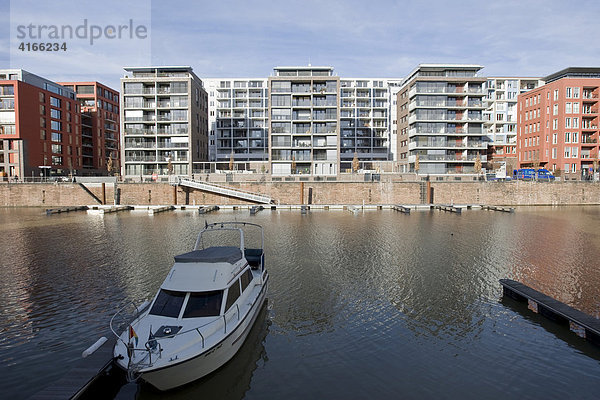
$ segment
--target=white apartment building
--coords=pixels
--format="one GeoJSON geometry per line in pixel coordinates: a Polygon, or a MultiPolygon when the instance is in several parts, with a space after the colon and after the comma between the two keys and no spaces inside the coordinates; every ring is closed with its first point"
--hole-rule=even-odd
{"type": "Polygon", "coordinates": [[[485,109],[483,113],[484,121],[484,130],[488,139],[488,161],[490,166],[507,160],[512,168],[516,168],[517,148],[517,96],[545,84],[541,78],[529,77],[488,77],[485,87],[486,93],[484,100],[485,109]]]}
{"type": "Polygon", "coordinates": [[[361,169],[375,169],[394,160],[396,124],[395,96],[402,79],[346,78],[337,77],[332,66],[309,66],[275,67],[270,78],[217,78],[205,79],[209,97],[209,151],[210,169],[229,169],[232,159],[236,168],[268,171],[275,175],[305,174],[330,176],[351,171],[353,158],[357,156],[361,169]]]}
{"type": "Polygon", "coordinates": [[[171,173],[179,175],[190,175],[196,170],[201,170],[204,162],[208,161],[208,97],[201,80],[193,72],[192,67],[146,67],[124,68],[128,73],[121,81],[121,110],[122,154],[123,175],[127,178],[138,177],[142,179],[171,173]]]}
{"type": "Polygon", "coordinates": [[[229,78],[217,79],[213,78],[204,80],[209,95],[209,160],[213,166],[217,163],[223,167],[228,166],[232,157],[235,164],[268,161],[268,101],[267,78],[229,78]]]}

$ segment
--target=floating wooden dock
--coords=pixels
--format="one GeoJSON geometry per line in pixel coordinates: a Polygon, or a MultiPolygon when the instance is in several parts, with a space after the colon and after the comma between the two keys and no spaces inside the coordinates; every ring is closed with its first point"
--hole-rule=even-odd
{"type": "Polygon", "coordinates": [[[111,366],[113,361],[113,348],[117,338],[107,341],[103,344],[92,354],[78,361],[72,369],[62,378],[56,381],[31,397],[30,400],[48,400],[69,399],[73,400],[78,399],[83,395],[93,382],[111,366]]]}
{"type": "Polygon", "coordinates": [[[256,215],[258,212],[263,210],[264,208],[265,207],[258,205],[260,206],[252,206],[250,209],[250,215],[256,215]]]}
{"type": "Polygon", "coordinates": [[[486,210],[503,212],[510,213],[514,213],[515,209],[516,208],[509,207],[493,206],[483,205],[481,206],[482,210],[486,210]]]}
{"type": "Polygon", "coordinates": [[[356,212],[357,214],[360,210],[361,209],[357,206],[349,206],[348,205],[347,210],[355,214],[356,212]]]}
{"type": "Polygon", "coordinates": [[[198,210],[199,214],[206,214],[215,211],[219,210],[219,206],[213,205],[211,206],[207,206],[199,207],[198,210]]]}
{"type": "Polygon", "coordinates": [[[301,214],[307,214],[310,209],[310,206],[305,205],[301,205],[300,210],[301,210],[301,214]]]}
{"type": "Polygon", "coordinates": [[[49,215],[64,213],[75,211],[79,211],[88,210],[88,206],[76,206],[74,207],[66,207],[54,209],[46,209],[46,214],[49,215]]]}
{"type": "Polygon", "coordinates": [[[410,214],[411,209],[408,207],[407,207],[400,205],[392,205],[391,208],[396,211],[406,214],[410,214]]]}
{"type": "Polygon", "coordinates": [[[573,308],[519,282],[508,279],[501,279],[500,282],[503,287],[503,294],[518,301],[528,301],[528,308],[535,312],[555,321],[569,326],[570,330],[594,344],[600,346],[600,320],[573,308]]]}
{"type": "Polygon", "coordinates": [[[157,207],[149,207],[148,210],[148,215],[152,215],[163,212],[168,211],[174,210],[174,207],[172,206],[161,206],[157,207]]]}
{"type": "Polygon", "coordinates": [[[94,206],[88,207],[88,213],[103,214],[112,213],[134,209],[134,207],[130,206],[123,205],[121,206],[94,206]]]}
{"type": "Polygon", "coordinates": [[[462,209],[461,208],[449,205],[434,205],[435,209],[441,210],[443,211],[450,212],[454,213],[461,214],[462,209]]]}

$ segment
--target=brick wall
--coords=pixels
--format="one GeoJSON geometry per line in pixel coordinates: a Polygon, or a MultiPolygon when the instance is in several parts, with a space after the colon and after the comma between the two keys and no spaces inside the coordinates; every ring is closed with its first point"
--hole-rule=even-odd
{"type": "MultiPolygon", "coordinates": [[[[600,204],[600,184],[583,182],[540,183],[519,181],[506,183],[492,182],[430,182],[434,192],[434,203],[441,204],[540,205],[565,204],[600,204]]],[[[309,189],[312,189],[312,204],[363,204],[420,204],[420,182],[357,182],[351,183],[329,182],[304,182],[304,204],[308,202],[309,189]]],[[[0,206],[35,206],[48,207],[98,204],[95,200],[78,185],[69,183],[51,184],[5,184],[0,184],[0,206]]],[[[174,204],[174,194],[176,191],[176,204],[243,204],[245,201],[181,187],[175,188],[165,183],[117,184],[120,195],[120,204],[136,204],[145,205],[174,204]]],[[[232,183],[231,187],[268,195],[280,204],[301,204],[301,184],[297,182],[267,182],[265,183],[232,183]]],[[[114,194],[112,184],[106,184],[105,188],[107,204],[113,204],[114,194]]],[[[102,199],[102,189],[100,184],[87,184],[88,189],[102,199]]]]}

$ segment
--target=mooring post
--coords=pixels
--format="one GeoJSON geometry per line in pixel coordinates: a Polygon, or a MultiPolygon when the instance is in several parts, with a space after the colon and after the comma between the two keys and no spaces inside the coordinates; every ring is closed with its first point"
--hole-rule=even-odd
{"type": "Polygon", "coordinates": [[[173,205],[177,205],[177,186],[173,186],[173,193],[172,191],[173,199],[173,205]]]}
{"type": "Polygon", "coordinates": [[[426,185],[426,195],[427,201],[430,205],[431,204],[433,203],[431,187],[431,181],[429,180],[427,180],[426,185]]]}
{"type": "Polygon", "coordinates": [[[303,205],[304,203],[304,196],[303,198],[304,190],[304,182],[300,182],[300,204],[303,205]]]}
{"type": "Polygon", "coordinates": [[[102,204],[105,205],[106,203],[106,186],[105,182],[102,182],[101,186],[102,190],[102,204]]]}

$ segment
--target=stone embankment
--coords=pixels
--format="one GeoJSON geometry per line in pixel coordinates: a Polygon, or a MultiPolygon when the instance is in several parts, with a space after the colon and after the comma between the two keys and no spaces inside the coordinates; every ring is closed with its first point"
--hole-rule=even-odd
{"type": "MultiPolygon", "coordinates": [[[[226,205],[248,203],[239,199],[225,197],[198,190],[172,186],[167,183],[117,183],[116,189],[114,184],[85,183],[87,190],[77,183],[1,183],[0,188],[0,206],[10,207],[29,206],[50,207],[100,204],[103,200],[106,204],[176,205],[226,205]]],[[[585,205],[600,204],[600,183],[580,182],[516,182],[430,182],[433,202],[437,204],[487,204],[517,206],[522,205],[585,205]]],[[[426,203],[426,182],[386,182],[261,182],[229,183],[230,187],[270,196],[278,204],[307,204],[310,192],[312,204],[416,204],[426,203]]]]}

